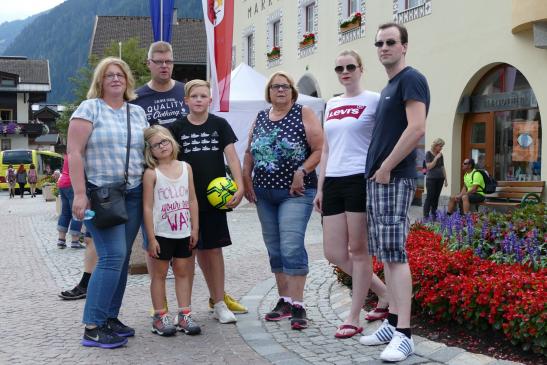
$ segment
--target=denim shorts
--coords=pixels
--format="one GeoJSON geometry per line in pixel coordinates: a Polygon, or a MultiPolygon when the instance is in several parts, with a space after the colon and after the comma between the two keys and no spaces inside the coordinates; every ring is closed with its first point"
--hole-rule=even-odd
{"type": "Polygon", "coordinates": [[[309,272],[307,252],[304,245],[305,232],[313,209],[313,200],[316,193],[316,189],[307,188],[303,196],[291,196],[288,189],[275,189],[255,188],[257,210],[262,229],[263,237],[268,253],[272,273],[284,273],[288,275],[305,275],[309,272]]]}
{"type": "Polygon", "coordinates": [[[368,238],[369,252],[379,260],[385,262],[396,262],[403,263],[408,262],[406,250],[406,241],[410,225],[408,215],[408,211],[416,189],[416,180],[411,178],[395,178],[388,184],[380,184],[367,179],[367,200],[368,232],[368,238]]]}

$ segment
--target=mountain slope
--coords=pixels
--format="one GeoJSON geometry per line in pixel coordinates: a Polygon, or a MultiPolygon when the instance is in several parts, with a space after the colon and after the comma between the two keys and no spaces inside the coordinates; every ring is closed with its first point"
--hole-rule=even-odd
{"type": "MultiPolygon", "coordinates": [[[[48,97],[48,102],[59,103],[73,100],[72,85],[68,79],[76,75],[78,69],[86,64],[87,60],[94,21],[96,15],[149,15],[149,0],[92,0],[68,0],[47,12],[37,17],[26,27],[21,32],[4,52],[5,55],[15,55],[26,56],[30,58],[42,58],[49,59],[51,76],[52,90],[48,97]]],[[[175,5],[178,9],[178,17],[202,18],[201,0],[176,0],[175,5]]]]}
{"type": "Polygon", "coordinates": [[[40,13],[24,19],[23,20],[7,21],[0,24],[0,54],[2,54],[5,50],[22,30],[26,26],[32,22],[35,18],[39,16],[44,13],[40,13]]]}

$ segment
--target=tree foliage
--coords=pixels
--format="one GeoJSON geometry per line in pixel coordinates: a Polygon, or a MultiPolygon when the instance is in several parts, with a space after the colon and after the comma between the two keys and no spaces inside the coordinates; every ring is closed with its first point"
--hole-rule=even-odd
{"type": "MultiPolygon", "coordinates": [[[[96,57],[92,56],[89,60],[87,65],[79,69],[76,76],[69,79],[74,87],[73,91],[76,98],[75,103],[68,104],[57,120],[56,125],[62,136],[66,137],[70,117],[78,105],[88,97],[86,95],[90,86],[94,69],[101,60],[96,57]]],[[[146,64],[147,54],[147,49],[139,47],[139,40],[136,38],[132,38],[127,41],[122,43],[121,50],[122,58],[129,66],[135,79],[135,84],[136,88],[145,84],[150,78],[150,73],[146,64]]],[[[104,57],[113,56],[118,58],[120,50],[118,42],[113,42],[106,50],[105,48],[104,57]]]]}

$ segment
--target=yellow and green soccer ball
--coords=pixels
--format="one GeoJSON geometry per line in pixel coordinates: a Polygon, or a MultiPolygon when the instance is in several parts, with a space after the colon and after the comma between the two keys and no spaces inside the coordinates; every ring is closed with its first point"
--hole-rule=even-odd
{"type": "Polygon", "coordinates": [[[237,190],[237,186],[235,182],[231,179],[227,177],[219,177],[212,180],[209,184],[207,190],[207,196],[208,200],[212,206],[218,209],[227,209],[225,205],[230,201],[237,190]]]}

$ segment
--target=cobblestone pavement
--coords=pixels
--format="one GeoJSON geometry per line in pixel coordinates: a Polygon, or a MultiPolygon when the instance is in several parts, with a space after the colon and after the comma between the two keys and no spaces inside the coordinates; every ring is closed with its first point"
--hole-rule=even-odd
{"type": "MultiPolygon", "coordinates": [[[[84,301],[62,301],[56,295],[62,290],[72,288],[81,276],[83,251],[69,248],[60,251],[56,246],[56,215],[54,202],[45,202],[41,196],[9,199],[6,192],[0,192],[0,249],[3,253],[0,257],[0,331],[0,364],[180,364],[303,364],[322,363],[345,364],[354,363],[377,364],[380,348],[365,348],[355,339],[341,341],[334,339],[333,332],[348,306],[348,291],[336,284],[329,265],[323,258],[319,217],[314,213],[308,230],[306,240],[311,266],[310,276],[305,295],[311,327],[303,332],[291,331],[287,322],[269,323],[260,320],[276,299],[274,284],[254,207],[248,204],[228,215],[234,244],[224,251],[226,266],[226,291],[248,304],[250,314],[238,316],[238,325],[220,325],[207,310],[208,293],[200,270],[196,270],[193,297],[193,317],[202,326],[203,335],[191,337],[179,334],[167,339],[151,333],[148,312],[151,304],[148,287],[149,279],[147,275],[130,276],[121,312],[120,319],[136,329],[137,334],[125,347],[111,351],[82,347],[79,343],[83,330],[81,319],[84,301]]],[[[493,359],[472,355],[455,348],[448,348],[430,341],[420,340],[419,352],[404,363],[445,364],[491,364],[493,359]]],[[[167,281],[169,303],[176,304],[172,279],[167,281]]]]}

